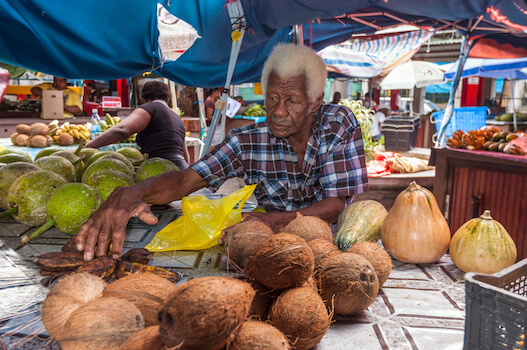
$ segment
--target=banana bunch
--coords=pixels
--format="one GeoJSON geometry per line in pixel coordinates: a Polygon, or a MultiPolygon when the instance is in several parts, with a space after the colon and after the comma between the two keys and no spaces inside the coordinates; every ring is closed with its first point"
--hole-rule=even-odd
{"type": "Polygon", "coordinates": [[[83,141],[90,141],[90,127],[86,124],[73,124],[66,122],[59,126],[58,120],[54,120],[47,125],[51,128],[50,129],[49,135],[53,137],[56,143],[59,135],[66,133],[71,135],[74,139],[76,143],[83,141]]]}
{"type": "MultiPolygon", "coordinates": [[[[121,121],[120,117],[114,116],[113,118],[110,114],[106,113],[104,119],[105,120],[101,120],[101,131],[103,132],[116,125],[120,123],[121,121]]],[[[134,134],[123,140],[122,139],[121,143],[135,143],[136,141],[136,134],[134,134]]]]}

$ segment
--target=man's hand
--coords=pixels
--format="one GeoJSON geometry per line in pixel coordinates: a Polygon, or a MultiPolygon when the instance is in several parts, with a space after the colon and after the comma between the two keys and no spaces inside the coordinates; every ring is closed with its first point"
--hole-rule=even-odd
{"type": "Polygon", "coordinates": [[[130,217],[137,217],[144,222],[151,225],[156,224],[158,220],[151,211],[149,205],[141,200],[139,195],[130,187],[117,187],[103,204],[91,216],[81,227],[77,235],[76,242],[77,250],[84,251],[84,259],[88,261],[93,259],[95,251],[95,247],[97,247],[96,256],[102,256],[107,254],[110,243],[112,243],[112,255],[114,259],[119,258],[121,254],[125,236],[127,223],[130,217]]]}

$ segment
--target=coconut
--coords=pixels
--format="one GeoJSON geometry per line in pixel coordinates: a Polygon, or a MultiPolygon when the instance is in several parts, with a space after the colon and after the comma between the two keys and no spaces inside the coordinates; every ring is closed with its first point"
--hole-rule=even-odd
{"type": "Polygon", "coordinates": [[[281,294],[274,303],[269,314],[269,319],[275,327],[285,334],[295,349],[310,349],[317,345],[330,327],[331,319],[320,295],[311,288],[302,287],[289,289],[281,294]]]}
{"type": "Polygon", "coordinates": [[[16,127],[16,132],[20,134],[29,134],[30,128],[30,126],[26,124],[18,124],[16,127]]]}
{"type": "Polygon", "coordinates": [[[141,312],[146,326],[158,325],[158,314],[166,298],[174,291],[176,287],[173,283],[162,277],[151,273],[139,273],[126,276],[117,280],[106,287],[103,293],[104,297],[113,297],[127,300],[134,304],[141,312]]]}
{"type": "Polygon", "coordinates": [[[18,137],[19,133],[13,133],[12,135],[11,133],[10,139],[12,144],[15,145],[16,145],[16,140],[15,142],[17,135],[18,137]]]}
{"type": "Polygon", "coordinates": [[[62,146],[69,146],[73,144],[74,142],[74,137],[71,135],[67,133],[63,133],[59,135],[57,139],[57,143],[62,146]]]}
{"type": "Polygon", "coordinates": [[[372,242],[361,242],[352,246],[348,251],[349,252],[363,256],[367,258],[371,263],[376,271],[379,282],[379,288],[385,283],[389,276],[391,272],[392,268],[392,261],[388,252],[381,247],[377,244],[372,242]]]}
{"type": "Polygon", "coordinates": [[[250,320],[245,322],[236,336],[233,341],[229,344],[228,349],[231,350],[242,350],[261,349],[284,350],[291,349],[289,342],[285,335],[275,327],[269,324],[259,321],[254,321],[250,320]]]}
{"type": "Polygon", "coordinates": [[[54,142],[53,138],[49,135],[45,135],[47,143],[46,145],[49,146],[51,146],[54,142]]]}
{"type": "Polygon", "coordinates": [[[63,328],[72,312],[87,303],[98,298],[102,297],[102,293],[107,284],[99,277],[89,274],[81,273],[67,276],[61,279],[51,288],[43,302],[41,311],[42,317],[42,321],[47,332],[54,338],[61,333],[63,328]]]}
{"type": "Polygon", "coordinates": [[[29,134],[30,136],[39,135],[46,135],[48,134],[50,130],[49,126],[44,123],[37,122],[39,123],[37,123],[32,124],[29,128],[29,134]]]}
{"type": "Polygon", "coordinates": [[[289,223],[289,224],[282,228],[281,232],[294,234],[301,237],[308,242],[315,239],[320,238],[325,239],[330,242],[333,242],[333,235],[330,227],[328,223],[321,219],[317,217],[313,216],[303,216],[299,213],[297,213],[297,217],[289,223]]]}
{"type": "Polygon", "coordinates": [[[247,270],[249,275],[265,286],[272,289],[283,289],[301,286],[313,274],[314,266],[314,259],[312,251],[304,240],[298,236],[286,233],[280,233],[271,236],[258,244],[253,250],[247,262],[247,270]]]}
{"type": "Polygon", "coordinates": [[[253,249],[256,245],[270,236],[273,232],[269,225],[257,220],[248,220],[235,224],[224,229],[222,233],[225,238],[225,248],[228,258],[234,263],[241,268],[245,268],[247,260],[253,249]]]}
{"type": "Polygon", "coordinates": [[[184,283],[178,286],[168,299],[165,305],[159,313],[161,338],[168,347],[178,346],[182,349],[200,349],[217,350],[221,349],[231,341],[244,322],[248,314],[255,292],[248,283],[229,277],[201,277],[184,283]]]}
{"type": "Polygon", "coordinates": [[[39,148],[43,148],[47,146],[47,141],[46,136],[42,135],[34,135],[29,139],[28,144],[32,147],[39,148]]]}
{"type": "Polygon", "coordinates": [[[364,311],[374,300],[378,293],[379,287],[379,282],[374,268],[367,258],[353,253],[346,252],[326,259],[323,262],[321,270],[319,274],[320,282],[321,294],[329,309],[334,309],[334,314],[345,315],[357,315],[364,311]]]}
{"type": "Polygon", "coordinates": [[[308,242],[309,247],[312,249],[314,257],[315,265],[315,276],[318,276],[318,273],[320,270],[322,262],[325,258],[333,256],[340,254],[339,250],[333,243],[329,242],[325,239],[315,239],[308,242]]]}
{"type": "Polygon", "coordinates": [[[72,312],[62,331],[57,337],[63,350],[118,350],[123,343],[130,337],[145,327],[141,313],[136,306],[126,300],[115,298],[102,298],[93,300],[72,312]]]}
{"type": "Polygon", "coordinates": [[[252,301],[249,312],[249,317],[262,321],[266,321],[270,309],[275,299],[273,293],[264,286],[253,279],[249,279],[245,281],[250,283],[256,293],[252,301]]]}
{"type": "Polygon", "coordinates": [[[15,140],[14,144],[18,146],[28,146],[29,136],[25,134],[18,134],[15,139],[15,140]]]}
{"type": "Polygon", "coordinates": [[[127,339],[127,341],[121,345],[120,350],[160,350],[165,346],[160,336],[159,331],[159,325],[144,328],[127,339]]]}

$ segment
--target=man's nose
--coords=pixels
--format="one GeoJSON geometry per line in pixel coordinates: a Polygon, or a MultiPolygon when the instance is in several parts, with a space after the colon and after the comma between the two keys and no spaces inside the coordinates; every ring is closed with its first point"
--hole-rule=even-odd
{"type": "Polygon", "coordinates": [[[283,99],[279,101],[275,109],[274,113],[275,115],[280,117],[284,117],[288,115],[288,113],[285,101],[283,99]]]}

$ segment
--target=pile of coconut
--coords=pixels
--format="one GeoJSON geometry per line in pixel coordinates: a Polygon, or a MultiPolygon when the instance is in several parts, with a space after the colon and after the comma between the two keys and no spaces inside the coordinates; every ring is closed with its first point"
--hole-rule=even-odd
{"type": "Polygon", "coordinates": [[[51,289],[42,305],[42,321],[49,334],[60,343],[62,349],[148,350],[165,349],[229,349],[233,350],[254,349],[310,349],[318,344],[329,328],[334,314],[343,315],[356,315],[362,313],[374,300],[382,283],[388,278],[391,270],[391,259],[384,249],[374,243],[364,242],[355,245],[346,252],[340,252],[334,244],[329,224],[315,217],[300,216],[276,234],[265,224],[255,220],[241,222],[226,229],[224,233],[226,252],[232,263],[242,268],[247,275],[244,279],[229,277],[201,277],[177,285],[160,276],[149,273],[132,274],[108,284],[99,277],[82,273],[70,275],[58,281],[51,289]]]}
{"type": "Polygon", "coordinates": [[[55,142],[52,137],[48,135],[50,130],[49,126],[41,122],[37,122],[32,124],[33,125],[21,124],[17,125],[15,133],[11,135],[11,141],[14,145],[19,146],[23,146],[41,148],[46,147],[51,145],[55,142]]]}

